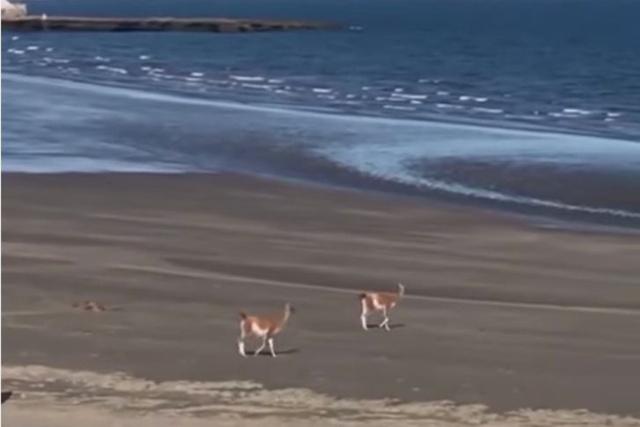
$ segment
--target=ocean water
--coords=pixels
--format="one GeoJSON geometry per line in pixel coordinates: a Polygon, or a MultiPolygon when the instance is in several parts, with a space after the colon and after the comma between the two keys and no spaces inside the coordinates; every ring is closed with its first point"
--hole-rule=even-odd
{"type": "Polygon", "coordinates": [[[344,30],[309,32],[249,34],[163,33],[2,33],[2,150],[4,171],[52,172],[65,171],[239,171],[355,188],[442,198],[571,219],[640,226],[640,42],[640,2],[633,0],[268,0],[139,0],[135,1],[65,0],[30,0],[32,13],[93,15],[266,17],[334,21],[344,24],[344,30]]]}

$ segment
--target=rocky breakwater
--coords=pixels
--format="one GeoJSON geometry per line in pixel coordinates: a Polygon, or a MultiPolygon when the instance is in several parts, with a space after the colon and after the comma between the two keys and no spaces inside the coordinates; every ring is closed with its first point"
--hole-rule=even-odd
{"type": "Polygon", "coordinates": [[[112,31],[116,32],[135,31],[189,31],[212,32],[253,32],[306,30],[339,29],[338,24],[301,21],[287,21],[209,18],[173,18],[169,17],[149,18],[99,18],[95,17],[37,16],[2,18],[2,29],[8,29],[28,31],[112,31]]]}

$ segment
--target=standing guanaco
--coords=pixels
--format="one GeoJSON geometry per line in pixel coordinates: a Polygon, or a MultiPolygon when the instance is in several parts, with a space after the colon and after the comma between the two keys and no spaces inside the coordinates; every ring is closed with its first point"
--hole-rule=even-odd
{"type": "Polygon", "coordinates": [[[361,302],[362,311],[360,316],[363,329],[368,331],[367,318],[372,312],[381,311],[384,318],[379,327],[383,327],[388,331],[390,330],[389,323],[389,312],[396,306],[398,302],[403,296],[405,292],[405,286],[399,283],[397,293],[385,292],[365,292],[360,294],[359,298],[361,302]]]}
{"type": "Polygon", "coordinates": [[[294,311],[293,307],[288,302],[284,308],[284,312],[276,314],[261,316],[248,315],[242,311],[240,314],[240,336],[238,339],[238,351],[241,356],[246,357],[245,346],[244,341],[246,337],[254,336],[262,339],[262,343],[258,349],[254,352],[254,356],[258,356],[268,342],[272,357],[276,357],[274,346],[274,336],[281,332],[285,326],[290,316],[294,311]]]}

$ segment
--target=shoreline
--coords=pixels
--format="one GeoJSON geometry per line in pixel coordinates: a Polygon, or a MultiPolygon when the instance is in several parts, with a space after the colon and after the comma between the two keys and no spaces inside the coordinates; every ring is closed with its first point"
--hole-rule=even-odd
{"type": "MultiPolygon", "coordinates": [[[[8,368],[42,366],[74,372],[119,373],[157,383],[172,381],[253,381],[271,390],[304,389],[340,399],[398,399],[404,402],[431,402],[449,399],[457,405],[482,404],[499,413],[530,408],[640,416],[634,396],[638,383],[633,379],[640,349],[636,336],[640,323],[640,290],[634,280],[640,273],[633,251],[640,243],[636,233],[579,232],[542,228],[504,214],[403,197],[330,189],[232,174],[53,174],[3,173],[3,345],[3,365],[8,368]],[[236,353],[237,310],[271,311],[287,300],[299,310],[288,329],[276,340],[276,349],[284,352],[280,358],[241,359],[236,353]],[[400,280],[407,285],[407,296],[391,319],[398,326],[390,333],[359,330],[356,295],[361,289],[387,290],[400,280]],[[105,313],[78,312],[71,303],[88,298],[107,305],[105,313]]],[[[54,393],[60,385],[50,383],[38,392],[54,393]]]]}
{"type": "MultiPolygon", "coordinates": [[[[253,160],[234,152],[230,164],[240,169],[268,171],[280,175],[277,179],[307,179],[306,184],[315,179],[319,184],[335,188],[339,186],[360,191],[375,191],[400,194],[432,200],[439,200],[472,208],[477,207],[532,217],[535,222],[546,221],[568,224],[578,224],[579,228],[608,226],[640,231],[640,218],[632,195],[636,186],[631,176],[628,181],[613,179],[616,174],[615,164],[601,177],[583,183],[577,182],[575,188],[566,183],[561,191],[551,191],[546,195],[535,194],[547,186],[554,187],[554,180],[540,179],[545,169],[532,168],[533,172],[513,173],[513,181],[522,183],[509,187],[502,178],[495,179],[490,177],[502,168],[489,162],[486,172],[474,172],[473,155],[468,162],[461,157],[460,170],[470,169],[482,182],[475,189],[472,180],[455,176],[449,181],[435,181],[436,186],[443,184],[441,188],[429,188],[429,179],[424,187],[418,182],[403,182],[402,177],[394,175],[376,179],[379,168],[338,163],[335,158],[320,156],[308,166],[303,163],[308,158],[315,160],[314,154],[304,150],[288,159],[271,158],[273,147],[246,143],[248,149],[258,149],[253,160]],[[588,185],[597,185],[599,191],[591,203],[588,198],[588,185]],[[496,181],[498,186],[494,194],[484,194],[493,187],[491,181],[496,181]],[[606,194],[607,188],[614,194],[608,204],[606,194]],[[575,200],[572,195],[574,191],[583,194],[575,200]],[[261,153],[266,153],[267,160],[261,161],[261,153]],[[294,163],[296,158],[302,158],[300,164],[294,163]],[[621,187],[615,184],[625,183],[629,184],[621,187]]],[[[322,114],[235,103],[188,96],[162,91],[150,95],[154,100],[145,100],[138,89],[126,88],[116,84],[103,87],[94,83],[80,83],[76,80],[8,75],[7,79],[19,88],[23,84],[35,91],[43,89],[64,95],[68,99],[96,95],[112,102],[115,109],[122,101],[122,96],[133,96],[138,103],[135,107],[141,111],[159,103],[172,109],[172,104],[190,106],[195,113],[203,114],[203,108],[219,108],[232,114],[273,114],[284,121],[285,126],[297,117],[316,122],[315,118],[328,121],[327,125],[341,122],[341,118],[322,114]]],[[[207,162],[202,166],[186,152],[177,149],[175,155],[185,156],[182,165],[173,165],[168,156],[161,156],[155,161],[131,161],[125,156],[107,154],[102,158],[100,153],[86,154],[93,168],[100,168],[120,170],[168,169],[175,168],[179,174],[206,168],[207,162]]],[[[20,143],[20,126],[7,123],[6,129],[12,137],[9,145],[16,149],[15,155],[5,159],[5,165],[12,166],[10,170],[27,169],[30,164],[37,170],[38,161],[29,160],[30,148],[20,143]]],[[[220,135],[207,158],[215,164],[219,152],[225,165],[225,147],[222,141],[242,138],[232,132],[220,135]]],[[[60,157],[61,169],[81,168],[83,159],[68,154],[60,157]]],[[[135,140],[126,139],[118,150],[130,147],[153,149],[135,140]]],[[[558,177],[576,181],[581,175],[572,175],[570,165],[566,174],[560,165],[557,170],[558,177]]],[[[426,132],[431,127],[451,130],[451,124],[424,122],[426,132]]],[[[389,119],[372,119],[359,124],[366,127],[375,122],[392,123],[389,119]]],[[[527,132],[515,129],[493,129],[500,132],[527,132]]],[[[270,136],[268,125],[256,124],[256,129],[264,129],[270,136]]],[[[576,137],[571,133],[558,132],[558,137],[576,137]]],[[[54,124],[58,132],[67,132],[68,128],[54,124]]],[[[85,154],[90,146],[81,146],[76,149],[85,154]]],[[[99,137],[89,129],[86,138],[99,137]]],[[[466,125],[458,125],[466,131],[476,130],[466,125]]],[[[343,119],[361,121],[357,116],[350,116],[343,119]]],[[[394,124],[407,119],[393,119],[394,124]]],[[[259,116],[259,120],[268,120],[266,116],[259,116]]],[[[198,149],[207,150],[206,146],[200,145],[198,149]]],[[[20,108],[30,108],[28,103],[20,108]]],[[[459,170],[452,165],[451,171],[459,170]]],[[[143,128],[150,124],[142,122],[143,128]]]]}

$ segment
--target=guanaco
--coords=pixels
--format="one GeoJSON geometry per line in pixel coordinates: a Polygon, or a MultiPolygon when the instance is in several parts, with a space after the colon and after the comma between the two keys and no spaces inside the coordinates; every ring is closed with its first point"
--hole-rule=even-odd
{"type": "Polygon", "coordinates": [[[286,303],[282,314],[278,314],[259,316],[248,315],[242,311],[240,314],[240,336],[238,339],[238,351],[241,356],[246,357],[245,346],[244,340],[248,337],[253,336],[263,339],[259,348],[254,352],[254,356],[259,355],[266,345],[268,343],[272,357],[276,357],[274,346],[274,336],[281,332],[285,326],[290,316],[296,310],[288,303],[286,303]]]}
{"type": "Polygon", "coordinates": [[[360,294],[359,297],[362,309],[360,319],[364,330],[368,330],[367,321],[367,317],[373,312],[380,311],[383,315],[383,320],[379,325],[380,328],[384,328],[388,331],[390,330],[389,323],[389,313],[397,304],[400,299],[404,296],[405,290],[405,286],[399,283],[397,293],[385,292],[365,292],[360,294]]]}

